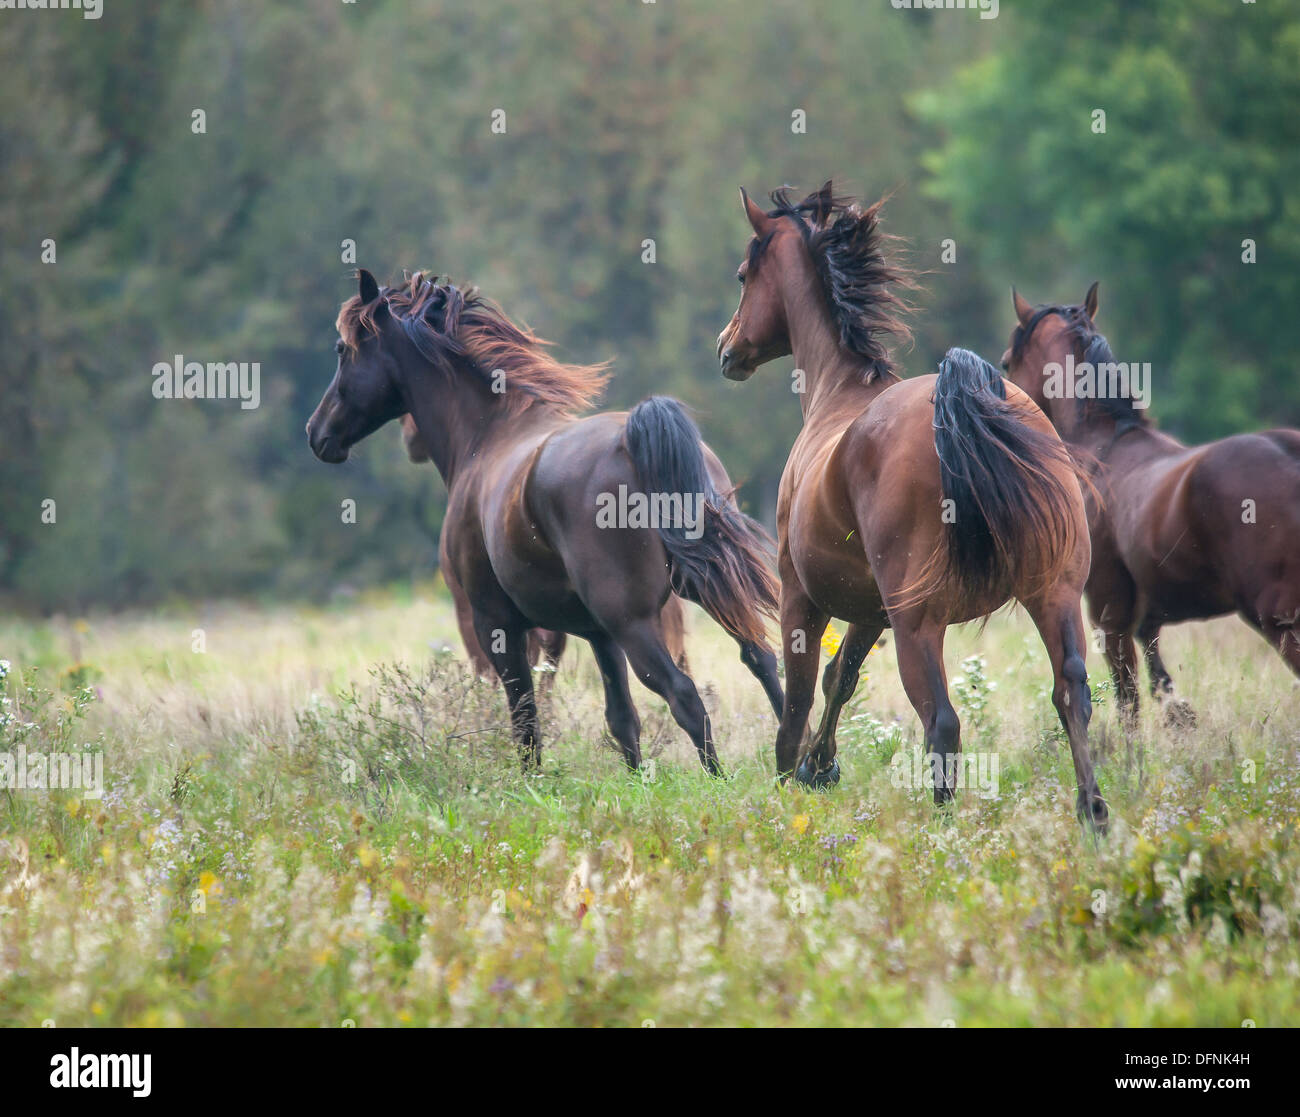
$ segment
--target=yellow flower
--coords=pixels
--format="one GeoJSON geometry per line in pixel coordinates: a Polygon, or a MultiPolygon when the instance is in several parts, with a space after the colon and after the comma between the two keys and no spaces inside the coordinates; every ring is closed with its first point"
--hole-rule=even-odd
{"type": "Polygon", "coordinates": [[[363,868],[369,869],[376,863],[377,857],[377,851],[368,843],[363,843],[358,851],[358,858],[360,863],[363,868]]]}
{"type": "Polygon", "coordinates": [[[841,636],[835,628],[833,624],[828,624],[821,641],[821,645],[822,649],[826,655],[832,657],[838,652],[841,641],[841,636]]]}
{"type": "Polygon", "coordinates": [[[792,827],[799,835],[803,835],[807,830],[810,824],[810,817],[806,814],[798,814],[792,821],[792,827]]]}
{"type": "Polygon", "coordinates": [[[199,888],[205,895],[218,894],[222,891],[219,879],[216,875],[209,871],[204,871],[201,875],[199,881],[199,888]]]}
{"type": "Polygon", "coordinates": [[[79,814],[81,807],[81,799],[73,798],[67,801],[66,806],[67,813],[74,818],[79,814]]]}

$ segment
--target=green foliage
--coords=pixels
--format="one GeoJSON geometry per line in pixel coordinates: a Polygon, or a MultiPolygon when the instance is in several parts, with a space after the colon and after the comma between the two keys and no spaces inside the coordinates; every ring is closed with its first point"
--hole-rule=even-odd
{"type": "Polygon", "coordinates": [[[0,308],[0,594],[7,605],[46,611],[248,593],[326,596],[343,586],[428,574],[435,562],[444,491],[433,469],[407,463],[396,430],[379,431],[341,468],[312,460],[301,430],[333,370],[333,316],[353,285],[340,242],[354,239],[360,262],[388,280],[421,266],[477,284],[575,360],[617,359],[609,404],[622,407],[655,390],[683,397],[738,482],[748,510],[772,521],[778,478],[800,417],[783,361],[743,385],[726,384],[716,369],[713,341],[736,305],[734,273],[748,239],[735,188],[814,187],[831,175],[842,188],[870,198],[894,189],[886,223],[909,239],[925,281],[915,349],[900,356],[906,373],[928,372],[950,344],[1000,354],[1011,322],[1005,291],[1014,280],[1035,299],[1077,298],[1092,278],[1102,279],[1103,321],[1119,353],[1155,363],[1154,413],[1179,432],[1199,436],[1300,419],[1296,353],[1300,236],[1295,219],[1300,15],[1223,2],[1005,5],[996,21],[961,12],[906,13],[845,0],[722,0],[706,5],[369,0],[363,4],[239,6],[225,0],[135,0],[107,20],[12,18],[0,43],[0,98],[40,109],[0,117],[0,270],[6,285],[0,308]],[[262,407],[152,399],[151,367],[175,356],[261,363],[262,407]],[[1107,135],[1089,132],[1091,107],[1108,110],[1107,135]],[[1240,240],[1257,239],[1259,264],[1240,264],[1240,240]],[[358,524],[340,523],[342,500],[357,501],[358,524]],[[957,263],[939,262],[944,238],[957,241],[957,263]],[[39,262],[45,238],[57,241],[57,264],[39,262]],[[207,112],[206,135],[190,131],[194,108],[207,112]],[[506,110],[506,135],[489,130],[495,108],[506,110]],[[44,499],[57,502],[57,523],[40,521],[44,499]],[[807,113],[807,133],[791,132],[793,110],[807,113]],[[656,263],[642,262],[644,239],[655,239],[656,263]]]}
{"type": "Polygon", "coordinates": [[[1012,282],[1034,302],[1081,302],[1089,281],[1101,279],[1101,325],[1121,359],[1152,362],[1153,415],[1178,434],[1202,440],[1258,425],[1300,424],[1300,380],[1294,374],[1300,324],[1293,310],[1300,297],[1300,206],[1292,186],[1300,167],[1300,14],[1296,9],[1190,0],[1174,4],[1080,4],[1048,0],[1004,9],[1006,32],[996,52],[961,68],[946,81],[915,93],[912,107],[943,139],[925,158],[928,194],[951,207],[958,226],[977,238],[985,285],[997,295],[997,329],[988,348],[1000,352],[1014,322],[1006,292],[1012,282]],[[1255,241],[1258,263],[1243,263],[1243,240],[1255,241]],[[1105,133],[1093,131],[1093,110],[1105,111],[1105,133]]]}

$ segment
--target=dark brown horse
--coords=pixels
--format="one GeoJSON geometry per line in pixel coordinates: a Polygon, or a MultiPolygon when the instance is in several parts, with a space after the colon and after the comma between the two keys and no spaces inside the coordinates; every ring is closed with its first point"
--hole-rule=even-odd
{"type": "Polygon", "coordinates": [[[1088,501],[1093,560],[1086,590],[1091,618],[1103,636],[1122,718],[1131,727],[1138,709],[1138,682],[1134,635],[1142,642],[1153,696],[1165,703],[1169,720],[1187,721],[1191,709],[1174,697],[1173,684],[1161,657],[1158,640],[1162,625],[1238,613],[1300,674],[1300,431],[1283,429],[1233,436],[1192,448],[1155,429],[1147,417],[1129,364],[1121,365],[1094,324],[1098,301],[1095,282],[1080,305],[1033,306],[1013,291],[1017,324],[1002,362],[1011,379],[1039,404],[1081,461],[1092,471],[1097,494],[1088,501]]]}
{"type": "MultiPolygon", "coordinates": [[[[444,529],[439,539],[440,569],[452,600],[459,632],[475,673],[481,677],[498,678],[491,662],[479,645],[473,626],[473,613],[468,599],[447,559],[448,534],[444,529]]],[[[544,657],[548,670],[542,677],[540,686],[544,689],[558,667],[567,643],[566,633],[544,629],[530,629],[528,636],[528,659],[531,667],[536,668],[544,657]]],[[[665,643],[678,667],[689,675],[689,665],[685,651],[685,616],[681,599],[674,594],[669,597],[661,615],[665,643]]],[[[414,419],[408,414],[401,419],[403,441],[409,459],[416,464],[429,462],[432,458],[421,441],[414,419]]],[[[708,448],[703,447],[712,467],[714,461],[708,448]]],[[[721,491],[730,491],[729,477],[721,491]]]]}
{"type": "Polygon", "coordinates": [[[711,772],[719,770],[709,719],[692,680],[675,665],[662,637],[661,611],[672,591],[697,602],[740,643],[742,660],[760,680],[775,710],[782,704],[775,657],[765,640],[762,613],[774,611],[776,584],[763,559],[766,535],[712,483],[696,428],[676,401],[654,396],[627,412],[573,418],[590,405],[606,381],[605,367],[560,364],[547,354],[545,344],[480,295],[418,272],[398,287],[380,289],[371,273],[361,270],[358,293],[340,308],[337,371],[306,428],[312,450],[323,462],[345,462],[351,447],[391,420],[412,414],[421,440],[448,487],[446,562],[470,602],[475,636],[505,688],[517,743],[526,768],[540,764],[540,738],[527,647],[527,631],[540,627],[586,638],[594,651],[605,687],[607,723],[629,766],[640,765],[640,724],[628,688],[627,665],[663,699],[711,772]]]}
{"type": "Polygon", "coordinates": [[[947,626],[988,615],[1012,597],[1023,603],[1046,644],[1054,676],[1053,700],[1069,739],[1076,773],[1079,815],[1093,827],[1104,827],[1109,813],[1096,783],[1088,742],[1091,701],[1085,670],[1086,636],[1079,602],[1090,562],[1084,502],[1075,468],[1047,419],[1023,392],[1007,384],[988,363],[963,350],[950,350],[938,374],[903,381],[894,373],[883,336],[905,334],[894,286],[908,277],[886,261],[877,211],[834,196],[830,184],[796,204],[783,189],[772,194],[775,209],[766,213],[741,192],[753,238],[738,273],[743,288],[738,309],[718,341],[722,372],[733,380],[746,380],[760,364],[792,353],[804,422],[783,472],[778,499],[779,567],[787,695],[776,746],[777,770],[817,787],[838,781],[834,736],[840,711],[856,687],[862,661],[886,626],[892,628],[902,683],[923,724],[933,772],[936,803],[953,797],[961,727],[948,695],[942,645],[947,626]],[[809,748],[800,751],[815,691],[820,639],[831,616],[850,624],[822,680],[827,707],[809,748]]]}

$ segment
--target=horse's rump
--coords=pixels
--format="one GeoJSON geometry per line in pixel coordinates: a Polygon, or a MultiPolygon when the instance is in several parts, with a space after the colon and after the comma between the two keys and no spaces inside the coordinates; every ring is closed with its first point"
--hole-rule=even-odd
{"type": "Polygon", "coordinates": [[[1008,399],[1005,381],[990,364],[966,350],[951,348],[941,364],[934,390],[934,439],[944,500],[940,541],[916,577],[892,597],[891,607],[907,607],[955,586],[963,602],[973,608],[1014,596],[1024,601],[1061,579],[1087,541],[1080,484],[1081,470],[1060,438],[1034,421],[1041,414],[1026,395],[1008,399]]]}

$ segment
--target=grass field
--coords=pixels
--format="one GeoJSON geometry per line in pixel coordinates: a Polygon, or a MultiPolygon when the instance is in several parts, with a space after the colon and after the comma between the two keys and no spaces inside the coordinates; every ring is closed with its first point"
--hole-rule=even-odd
{"type": "Polygon", "coordinates": [[[1076,823],[1070,757],[1051,706],[1045,656],[1023,615],[951,632],[947,655],[967,751],[997,755],[997,794],[964,793],[953,810],[936,811],[926,789],[895,786],[891,757],[920,745],[919,727],[896,675],[888,632],[840,730],[843,782],[827,795],[775,787],[771,772],[774,719],[722,633],[696,613],[687,646],[729,776],[709,780],[661,701],[634,684],[650,770],[629,775],[604,737],[599,679],[586,646],[571,649],[543,706],[544,772],[525,778],[516,766],[498,688],[467,678],[446,597],[430,586],[416,593],[367,596],[327,609],[230,607],[0,625],[0,656],[10,661],[0,752],[102,751],[107,788],[99,801],[72,791],[0,791],[0,1025],[292,1025],[559,1024],[617,1026],[712,1024],[1051,1025],[1300,1024],[1300,687],[1265,645],[1234,620],[1167,630],[1168,667],[1200,718],[1194,729],[1169,730],[1150,709],[1131,743],[1119,735],[1100,657],[1088,659],[1098,705],[1092,734],[1114,827],[1096,843],[1076,823]]]}

